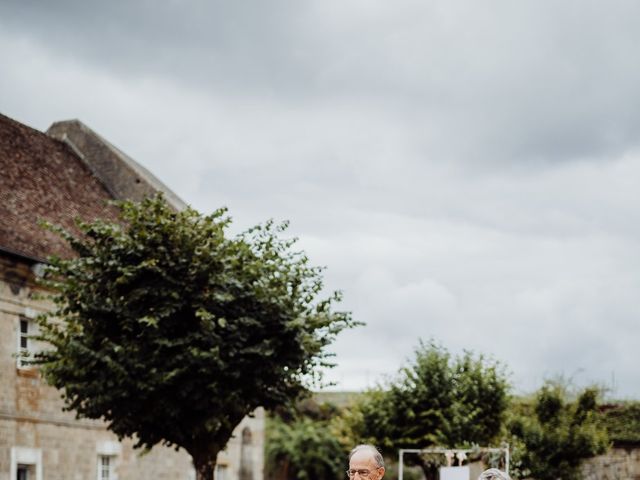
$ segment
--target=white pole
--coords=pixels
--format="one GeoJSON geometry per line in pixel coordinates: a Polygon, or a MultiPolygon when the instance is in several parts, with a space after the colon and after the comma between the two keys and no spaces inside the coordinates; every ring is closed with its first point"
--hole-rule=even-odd
{"type": "Polygon", "coordinates": [[[508,475],[509,475],[510,459],[509,445],[507,444],[505,448],[505,470],[507,474],[508,475]]]}
{"type": "Polygon", "coordinates": [[[405,450],[401,449],[399,451],[399,473],[398,480],[403,480],[403,455],[404,451],[405,450]]]}

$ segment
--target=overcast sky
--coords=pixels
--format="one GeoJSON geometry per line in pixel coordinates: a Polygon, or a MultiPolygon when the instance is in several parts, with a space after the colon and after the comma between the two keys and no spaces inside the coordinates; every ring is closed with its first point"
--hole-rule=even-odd
{"type": "Polygon", "coordinates": [[[0,112],[43,131],[55,120],[78,118],[148,168],[188,203],[206,213],[226,204],[239,229],[270,218],[291,220],[291,230],[316,265],[326,265],[326,286],[344,291],[343,307],[367,325],[342,335],[335,345],[337,367],[328,373],[340,389],[365,389],[397,370],[411,355],[420,338],[436,340],[455,353],[467,349],[492,356],[508,365],[516,392],[530,392],[548,378],[564,374],[580,386],[595,382],[612,388],[613,398],[640,397],[640,197],[637,186],[640,178],[640,3],[633,1],[483,1],[377,0],[168,1],[0,1],[0,112]]]}

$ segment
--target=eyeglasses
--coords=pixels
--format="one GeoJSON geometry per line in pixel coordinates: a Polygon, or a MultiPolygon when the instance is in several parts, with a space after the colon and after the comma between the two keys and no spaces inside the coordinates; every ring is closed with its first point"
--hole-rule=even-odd
{"type": "Polygon", "coordinates": [[[372,472],[370,470],[362,469],[358,470],[352,469],[350,469],[346,471],[346,472],[349,478],[353,478],[357,474],[361,477],[359,478],[365,479],[369,478],[372,472]]]}

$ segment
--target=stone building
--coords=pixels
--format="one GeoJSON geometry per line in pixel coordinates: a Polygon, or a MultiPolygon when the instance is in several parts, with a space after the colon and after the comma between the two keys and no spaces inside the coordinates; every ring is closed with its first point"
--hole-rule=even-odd
{"type": "Polygon", "coordinates": [[[595,457],[584,462],[581,469],[584,480],[640,480],[640,445],[635,444],[629,445],[622,445],[614,443],[606,454],[595,457]]]}
{"type": "MultiPolygon", "coordinates": [[[[37,328],[32,318],[50,307],[38,294],[37,278],[49,254],[70,255],[69,249],[57,236],[43,229],[38,222],[44,220],[73,229],[74,219],[115,218],[116,210],[106,202],[113,199],[139,199],[160,190],[176,209],[184,208],[184,203],[147,170],[78,121],[57,122],[44,134],[0,114],[0,480],[183,480],[196,477],[191,460],[186,452],[158,446],[144,454],[132,448],[133,441],[118,442],[101,421],[78,420],[72,412],[64,412],[59,392],[44,384],[36,369],[22,364],[19,354],[23,349],[37,348],[28,337],[37,328]]],[[[263,480],[264,413],[259,409],[252,418],[245,418],[237,428],[228,446],[218,457],[217,480],[240,479],[263,480]]]]}

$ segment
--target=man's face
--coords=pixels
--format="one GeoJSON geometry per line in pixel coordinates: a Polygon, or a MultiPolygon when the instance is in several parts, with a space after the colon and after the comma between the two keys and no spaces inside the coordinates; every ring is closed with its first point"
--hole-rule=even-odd
{"type": "Polygon", "coordinates": [[[362,477],[359,473],[352,477],[352,480],[362,480],[367,478],[370,480],[380,480],[383,476],[385,472],[384,467],[378,467],[375,461],[373,453],[368,449],[362,449],[357,451],[352,457],[349,463],[349,470],[367,471],[370,472],[368,476],[362,477]]]}

